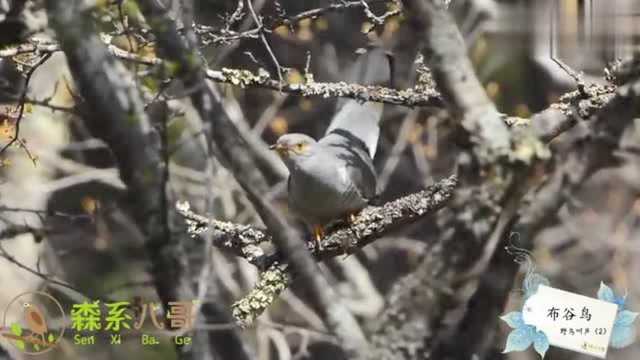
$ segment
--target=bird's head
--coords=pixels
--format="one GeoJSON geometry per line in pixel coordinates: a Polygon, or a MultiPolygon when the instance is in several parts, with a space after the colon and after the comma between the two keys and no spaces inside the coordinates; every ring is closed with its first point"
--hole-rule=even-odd
{"type": "Polygon", "coordinates": [[[286,134],[280,137],[275,144],[270,146],[270,149],[275,150],[288,167],[289,166],[297,161],[310,156],[314,153],[317,144],[316,140],[309,136],[304,134],[293,133],[291,134],[286,134]]]}

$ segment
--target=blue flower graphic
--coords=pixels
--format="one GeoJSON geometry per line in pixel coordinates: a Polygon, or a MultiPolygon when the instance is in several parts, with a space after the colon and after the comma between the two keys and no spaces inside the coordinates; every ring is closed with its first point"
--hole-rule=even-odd
{"type": "Polygon", "coordinates": [[[549,347],[549,342],[547,337],[542,331],[538,331],[534,326],[525,324],[521,312],[511,312],[501,317],[501,319],[507,323],[513,329],[508,336],[505,348],[504,353],[515,351],[523,351],[530,347],[533,344],[535,350],[543,359],[549,347]]]}
{"type": "MultiPolygon", "coordinates": [[[[522,312],[512,312],[500,317],[513,329],[508,336],[504,352],[523,351],[527,349],[532,345],[537,352],[543,359],[550,345],[547,337],[542,331],[537,330],[535,326],[525,324],[523,319],[522,312]]],[[[601,283],[597,296],[601,300],[616,304],[618,308],[611,335],[610,344],[611,348],[622,348],[628,346],[634,341],[636,334],[634,323],[639,314],[635,312],[625,309],[627,295],[621,296],[617,295],[610,287],[603,283],[601,283]]],[[[539,285],[549,285],[549,281],[543,276],[537,273],[531,272],[525,278],[523,282],[524,299],[525,301],[537,292],[539,285]]]]}
{"type": "MultiPolygon", "coordinates": [[[[533,344],[535,350],[543,359],[549,347],[549,342],[547,337],[543,332],[536,329],[535,326],[525,324],[521,312],[512,312],[500,317],[513,329],[508,336],[505,348],[504,353],[515,351],[523,351],[533,344]]],[[[530,297],[536,293],[540,285],[549,285],[550,283],[545,277],[537,273],[531,272],[525,278],[523,282],[524,298],[525,302],[530,297]]]]}
{"type": "Polygon", "coordinates": [[[601,283],[597,296],[601,300],[617,304],[618,306],[618,312],[614,324],[610,340],[610,346],[614,348],[622,348],[631,344],[634,340],[636,335],[636,331],[633,324],[639,314],[625,309],[626,295],[622,296],[618,296],[610,287],[603,283],[601,283]]]}

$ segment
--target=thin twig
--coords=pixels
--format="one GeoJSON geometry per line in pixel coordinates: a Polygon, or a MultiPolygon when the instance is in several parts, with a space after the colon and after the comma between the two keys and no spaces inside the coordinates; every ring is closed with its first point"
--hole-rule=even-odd
{"type": "MultiPolygon", "coordinates": [[[[273,62],[276,67],[277,75],[278,73],[279,84],[283,84],[282,68],[269,43],[266,38],[265,33],[264,26],[261,20],[257,15],[253,7],[252,0],[246,0],[248,5],[249,10],[254,21],[258,27],[259,31],[259,35],[262,42],[265,48],[269,54],[273,62]]],[[[280,92],[282,85],[280,85],[280,92]]]]}
{"type": "Polygon", "coordinates": [[[399,130],[395,142],[379,176],[378,177],[378,185],[381,190],[385,189],[391,177],[399,162],[401,156],[409,142],[410,131],[412,131],[419,112],[417,110],[413,110],[406,115],[399,130]]]}
{"type": "Polygon", "coordinates": [[[36,163],[36,159],[30,152],[24,143],[19,139],[20,127],[23,116],[24,115],[25,103],[26,98],[29,87],[29,83],[33,74],[37,68],[43,64],[52,56],[52,52],[45,52],[43,56],[27,71],[25,78],[25,84],[19,99],[18,110],[18,114],[15,121],[15,128],[13,136],[11,140],[5,145],[0,149],[0,155],[5,152],[7,148],[8,148],[17,142],[19,142],[29,157],[35,165],[36,163]]]}
{"type": "Polygon", "coordinates": [[[42,279],[46,282],[70,289],[82,295],[82,291],[75,287],[67,283],[53,279],[47,275],[33,269],[19,261],[5,250],[1,241],[0,244],[0,257],[1,257],[20,268],[42,279]]]}

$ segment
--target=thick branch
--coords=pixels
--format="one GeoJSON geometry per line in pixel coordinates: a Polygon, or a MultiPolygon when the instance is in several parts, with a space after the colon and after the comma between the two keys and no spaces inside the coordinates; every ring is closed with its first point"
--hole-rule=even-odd
{"type": "MultiPolygon", "coordinates": [[[[285,83],[271,78],[267,72],[261,69],[257,74],[247,70],[224,68],[216,70],[205,68],[204,73],[206,78],[215,82],[230,84],[242,87],[262,88],[302,96],[342,97],[365,101],[372,101],[412,107],[417,106],[441,106],[442,102],[439,93],[434,89],[409,89],[399,90],[391,88],[378,86],[366,86],[341,82],[334,83],[328,82],[285,83]]],[[[31,42],[0,50],[0,57],[10,57],[26,53],[46,53],[60,51],[60,46],[56,43],[37,41],[31,42]]],[[[121,59],[149,66],[165,66],[172,67],[164,59],[157,57],[146,57],[123,50],[112,44],[106,44],[112,55],[121,59]]]]}
{"type": "MultiPolygon", "coordinates": [[[[351,223],[340,222],[328,228],[325,235],[321,240],[322,248],[317,250],[313,241],[308,243],[308,248],[318,260],[322,260],[341,255],[348,255],[374,241],[389,231],[402,225],[413,222],[442,208],[451,198],[457,183],[457,177],[453,175],[423,190],[386,203],[381,206],[369,206],[356,215],[351,223]]],[[[204,231],[213,231],[215,238],[213,245],[242,257],[251,263],[261,268],[272,264],[267,262],[275,259],[266,251],[260,247],[261,244],[273,242],[273,237],[267,230],[258,228],[250,225],[238,224],[208,218],[197,214],[191,211],[187,202],[181,202],[176,205],[179,214],[183,216],[188,226],[187,231],[190,236],[199,237],[204,231]]]]}
{"type": "Polygon", "coordinates": [[[458,159],[460,182],[465,185],[457,191],[450,210],[438,219],[438,236],[416,270],[396,283],[388,298],[388,305],[381,315],[372,339],[373,350],[370,359],[397,359],[432,358],[441,341],[447,337],[447,325],[443,323],[449,312],[469,300],[460,288],[473,289],[477,278],[468,274],[484,273],[503,235],[508,229],[524,191],[530,165],[541,158],[545,151],[539,140],[528,128],[510,132],[476,76],[466,52],[466,46],[455,23],[447,12],[447,2],[442,0],[404,0],[411,25],[424,42],[423,54],[430,63],[433,77],[444,98],[446,106],[468,139],[466,147],[458,159]]]}
{"type": "MultiPolygon", "coordinates": [[[[532,165],[541,160],[545,143],[584,119],[616,102],[612,96],[613,86],[596,86],[584,87],[563,97],[558,105],[525,121],[504,117],[508,125],[531,125],[507,134],[500,125],[494,107],[486,96],[474,73],[455,25],[445,10],[444,0],[408,0],[404,2],[410,10],[410,21],[425,41],[425,57],[431,59],[431,70],[451,114],[458,117],[472,140],[468,156],[483,161],[488,177],[478,172],[478,168],[462,162],[461,182],[470,185],[457,192],[455,202],[451,205],[452,211],[439,219],[439,235],[416,271],[403,279],[392,289],[388,300],[389,304],[381,315],[377,330],[372,339],[374,349],[371,358],[438,358],[443,352],[441,346],[451,334],[464,334],[461,329],[470,322],[465,321],[460,326],[442,323],[448,312],[459,306],[464,310],[469,299],[457,290],[475,286],[475,280],[491,266],[505,264],[504,258],[494,258],[495,251],[508,232],[520,199],[527,188],[527,175],[532,165]]],[[[495,296],[494,283],[482,275],[478,295],[490,293],[495,296]]],[[[471,310],[465,320],[495,324],[471,310]]],[[[511,276],[500,286],[503,295],[507,295],[511,276]]],[[[496,307],[507,297],[494,296],[496,307]]],[[[479,336],[484,333],[480,332],[472,335],[479,336]]],[[[606,123],[615,128],[612,122],[606,123]]]]}
{"type": "Polygon", "coordinates": [[[534,115],[529,119],[525,119],[514,117],[510,117],[506,119],[507,125],[516,127],[523,126],[531,126],[533,130],[534,135],[546,144],[561,134],[575,126],[579,121],[587,119],[595,114],[602,108],[613,98],[616,87],[612,85],[604,85],[592,84],[584,87],[583,91],[576,90],[565,94],[560,99],[558,103],[553,104],[548,108],[534,115]]]}
{"type": "Polygon", "coordinates": [[[329,234],[322,239],[322,251],[314,250],[314,254],[321,259],[346,254],[351,254],[356,250],[374,241],[390,230],[414,221],[443,207],[452,197],[458,181],[456,175],[444,179],[424,190],[387,203],[382,206],[370,206],[361,211],[350,224],[341,224],[336,228],[330,230],[329,234]]]}
{"type": "MultiPolygon", "coordinates": [[[[242,87],[262,88],[306,97],[317,96],[336,98],[350,98],[365,101],[371,101],[412,107],[425,106],[441,107],[443,104],[440,93],[432,87],[399,90],[380,86],[367,86],[342,82],[335,83],[327,82],[313,82],[281,85],[277,80],[271,79],[266,72],[254,73],[248,70],[224,68],[220,70],[205,69],[205,75],[210,80],[242,87]]],[[[562,97],[559,102],[529,118],[503,117],[503,121],[510,127],[532,126],[536,135],[545,143],[571,128],[581,119],[587,118],[605,104],[613,91],[613,87],[594,85],[586,86],[585,95],[575,90],[562,97]]],[[[31,39],[30,42],[11,47],[0,49],[0,58],[14,56],[27,53],[46,53],[60,51],[59,44],[31,39]]],[[[149,66],[165,66],[167,62],[158,57],[152,58],[125,51],[112,44],[107,44],[107,48],[112,55],[121,59],[149,66]]],[[[630,65],[629,61],[617,64],[617,68],[627,69],[630,65]]]]}
{"type": "MultiPolygon", "coordinates": [[[[321,241],[323,247],[318,250],[313,242],[308,242],[308,247],[318,261],[345,254],[348,255],[374,241],[389,231],[433,213],[443,207],[451,198],[457,184],[457,176],[450,176],[422,191],[403,197],[380,206],[369,206],[362,211],[349,223],[341,222],[328,229],[327,233],[321,241]]],[[[286,289],[292,280],[291,271],[284,265],[277,262],[278,256],[267,252],[260,245],[273,241],[273,237],[267,231],[246,225],[239,225],[207,218],[191,212],[186,203],[177,204],[178,212],[187,220],[189,234],[195,238],[208,229],[212,229],[217,237],[214,245],[231,251],[235,254],[244,258],[258,267],[267,269],[262,275],[261,280],[249,294],[234,305],[234,314],[241,325],[248,325],[268,307],[282,290],[286,289]]]]}
{"type": "Polygon", "coordinates": [[[42,241],[43,236],[47,231],[47,229],[37,228],[27,225],[12,225],[0,230],[0,241],[8,238],[12,238],[19,235],[27,233],[31,233],[34,237],[36,242],[42,241]]]}
{"type": "Polygon", "coordinates": [[[123,182],[127,185],[132,200],[137,206],[133,216],[146,238],[146,246],[152,267],[151,272],[159,295],[163,303],[193,297],[188,292],[189,284],[184,276],[184,255],[164,230],[167,223],[160,212],[167,209],[163,206],[164,184],[162,180],[163,163],[157,143],[153,141],[153,128],[144,110],[144,106],[138,90],[134,86],[133,77],[126,69],[108,50],[96,34],[93,18],[88,14],[81,11],[79,2],[64,2],[52,0],[47,2],[48,15],[66,57],[71,72],[87,108],[92,111],[90,116],[85,116],[84,121],[94,135],[103,139],[114,153],[123,182]]]}
{"type": "Polygon", "coordinates": [[[510,134],[495,107],[485,92],[484,88],[476,76],[471,62],[467,55],[467,48],[455,23],[447,11],[448,2],[443,0],[403,0],[409,16],[409,21],[416,33],[424,42],[424,49],[422,53],[429,62],[433,77],[444,99],[450,113],[461,121],[462,127],[466,130],[474,144],[479,148],[476,152],[480,159],[490,163],[495,157],[503,155],[508,151],[510,143],[510,134]]]}

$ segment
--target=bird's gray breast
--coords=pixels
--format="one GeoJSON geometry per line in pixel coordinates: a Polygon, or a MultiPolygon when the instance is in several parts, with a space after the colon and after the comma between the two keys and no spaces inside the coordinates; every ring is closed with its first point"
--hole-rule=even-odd
{"type": "Polygon", "coordinates": [[[335,219],[360,210],[367,205],[367,201],[375,195],[375,174],[372,166],[361,164],[361,160],[351,158],[351,155],[344,151],[326,147],[321,151],[299,162],[291,172],[288,185],[290,207],[307,222],[318,224],[325,224],[335,219]]]}

